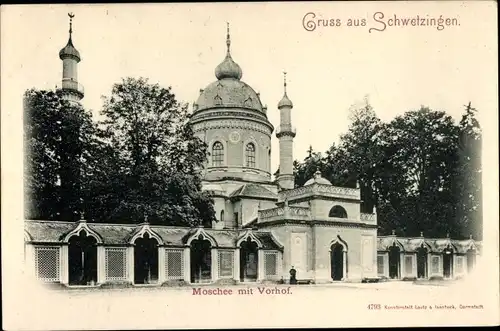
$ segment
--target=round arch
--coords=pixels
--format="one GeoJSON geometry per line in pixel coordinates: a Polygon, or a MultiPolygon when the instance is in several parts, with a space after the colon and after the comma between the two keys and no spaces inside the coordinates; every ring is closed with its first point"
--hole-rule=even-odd
{"type": "Polygon", "coordinates": [[[330,209],[328,217],[339,218],[348,218],[348,215],[346,209],[339,205],[335,205],[330,209]]]}

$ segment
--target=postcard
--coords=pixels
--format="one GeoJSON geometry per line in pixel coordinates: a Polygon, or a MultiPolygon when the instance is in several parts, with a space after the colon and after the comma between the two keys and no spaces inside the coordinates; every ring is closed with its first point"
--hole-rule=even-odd
{"type": "Polygon", "coordinates": [[[350,1],[342,2],[302,2],[43,5],[1,6],[2,196],[2,231],[3,329],[10,330],[189,329],[364,327],[482,325],[499,325],[498,168],[498,59],[496,2],[490,1],[350,1]]]}

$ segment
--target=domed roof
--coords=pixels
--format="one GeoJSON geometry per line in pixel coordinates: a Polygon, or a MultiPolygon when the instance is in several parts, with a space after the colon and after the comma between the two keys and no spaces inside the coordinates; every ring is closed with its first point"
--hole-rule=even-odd
{"type": "Polygon", "coordinates": [[[278,104],[278,109],[285,107],[288,107],[293,108],[293,104],[291,100],[288,97],[286,93],[285,93],[283,97],[278,104]]]}
{"type": "Polygon", "coordinates": [[[60,59],[63,60],[64,58],[71,57],[75,58],[78,62],[81,60],[80,54],[78,50],[73,45],[71,37],[70,38],[66,46],[60,50],[59,55],[60,59]]]}
{"type": "Polygon", "coordinates": [[[233,108],[246,108],[265,112],[259,96],[249,85],[240,80],[242,76],[242,69],[232,58],[230,52],[230,44],[231,44],[228,25],[226,44],[227,48],[226,58],[215,68],[215,75],[218,80],[208,85],[205,89],[201,90],[197,102],[196,100],[194,111],[199,111],[204,109],[228,107],[233,108]]]}
{"type": "Polygon", "coordinates": [[[60,59],[62,60],[65,58],[74,58],[79,63],[81,59],[80,54],[76,48],[74,46],[72,42],[72,20],[75,15],[71,14],[73,13],[68,13],[69,19],[70,17],[69,28],[69,39],[65,47],[60,50],[59,55],[60,59]]]}
{"type": "Polygon", "coordinates": [[[278,109],[285,107],[293,108],[293,104],[291,100],[288,98],[286,89],[287,85],[286,80],[286,72],[284,72],[284,95],[283,97],[278,104],[278,109]]]}
{"type": "Polygon", "coordinates": [[[215,75],[218,79],[231,78],[239,80],[242,76],[242,71],[240,66],[235,62],[233,60],[229,52],[229,50],[223,62],[218,65],[215,70],[215,75]]]}
{"type": "Polygon", "coordinates": [[[331,182],[321,176],[321,172],[320,171],[316,171],[313,177],[314,178],[309,179],[304,185],[305,186],[311,185],[315,183],[317,184],[328,185],[332,186],[331,182]]]}
{"type": "Polygon", "coordinates": [[[210,191],[225,192],[221,185],[214,183],[210,183],[203,185],[203,190],[206,191],[210,191]]]}
{"type": "Polygon", "coordinates": [[[237,79],[223,78],[210,84],[203,90],[201,92],[196,103],[197,105],[197,111],[205,109],[214,108],[229,107],[246,108],[256,110],[263,112],[263,107],[258,94],[247,84],[237,79]]]}

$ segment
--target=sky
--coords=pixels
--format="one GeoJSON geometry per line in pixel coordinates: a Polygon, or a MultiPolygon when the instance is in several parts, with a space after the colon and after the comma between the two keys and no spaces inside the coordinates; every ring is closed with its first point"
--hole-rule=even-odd
{"type": "MultiPolygon", "coordinates": [[[[179,100],[193,104],[200,90],[215,80],[214,69],[225,57],[226,22],[230,23],[233,58],[243,69],[243,80],[260,93],[262,102],[268,106],[268,118],[276,128],[280,122],[277,105],[283,94],[283,71],[287,71],[288,95],[293,102],[292,123],[298,132],[294,142],[294,159],[303,159],[310,144],[316,151],[325,152],[349,127],[349,107],[367,96],[379,117],[386,121],[424,105],[436,110],[443,110],[458,120],[469,100],[482,114],[497,114],[497,53],[494,4],[480,1],[474,3],[452,2],[388,3],[384,2],[324,3],[157,4],[153,5],[47,5],[2,7],[2,61],[2,86],[8,88],[7,101],[10,107],[20,103],[22,94],[27,88],[52,89],[59,84],[62,76],[62,62],[58,57],[59,50],[66,44],[68,37],[69,12],[74,13],[73,40],[82,57],[79,67],[79,81],[85,88],[84,108],[91,109],[97,118],[102,105],[101,95],[110,95],[112,85],[127,76],[148,78],[150,82],[172,87],[179,100]],[[396,17],[455,18],[460,25],[447,26],[442,30],[430,26],[390,27],[388,18],[396,17]],[[305,24],[314,17],[318,20],[341,20],[341,26],[322,26],[321,21],[312,32],[305,24]],[[348,19],[366,20],[366,26],[347,26],[348,19]],[[375,21],[374,14],[387,24],[384,32],[382,23],[375,21]]],[[[278,166],[278,139],[272,136],[272,154],[273,173],[278,166]]]]}

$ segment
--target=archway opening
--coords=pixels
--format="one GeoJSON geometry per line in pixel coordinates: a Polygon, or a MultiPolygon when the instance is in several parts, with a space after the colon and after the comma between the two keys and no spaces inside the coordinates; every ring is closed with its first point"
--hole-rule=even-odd
{"type": "Polygon", "coordinates": [[[158,282],[158,266],[159,262],[158,249],[158,241],[155,239],[150,237],[148,233],[145,233],[143,237],[138,238],[135,240],[134,257],[134,284],[149,284],[158,282]]]}
{"type": "Polygon", "coordinates": [[[338,218],[347,218],[348,216],[346,210],[342,207],[338,205],[336,205],[331,208],[329,212],[329,217],[338,218]]]}
{"type": "Polygon", "coordinates": [[[71,237],[68,242],[68,281],[69,285],[92,285],[97,283],[97,241],[93,236],[89,236],[85,230],[81,230],[79,234],[71,237]]]}
{"type": "Polygon", "coordinates": [[[475,265],[476,261],[476,250],[472,248],[468,250],[466,254],[467,264],[467,271],[470,272],[472,271],[475,265]]]}
{"type": "Polygon", "coordinates": [[[200,235],[198,239],[192,241],[191,244],[190,254],[191,260],[191,283],[198,283],[207,282],[211,281],[212,275],[211,269],[212,265],[211,247],[211,243],[200,235]]]}
{"type": "Polygon", "coordinates": [[[240,281],[245,282],[251,281],[256,281],[258,278],[258,244],[249,237],[244,241],[240,245],[240,281]]]}
{"type": "Polygon", "coordinates": [[[331,260],[331,276],[332,280],[337,281],[341,281],[344,277],[344,249],[342,245],[338,243],[336,243],[331,246],[330,254],[331,260]]]}
{"type": "Polygon", "coordinates": [[[397,279],[400,278],[400,255],[401,251],[399,247],[394,244],[394,245],[389,248],[389,278],[393,279],[397,279]]]}
{"type": "Polygon", "coordinates": [[[427,262],[428,250],[424,247],[422,246],[417,249],[417,278],[427,278],[428,271],[427,262]]]}
{"type": "Polygon", "coordinates": [[[453,275],[453,252],[450,248],[446,248],[443,252],[443,274],[444,278],[451,278],[453,275]]]}

